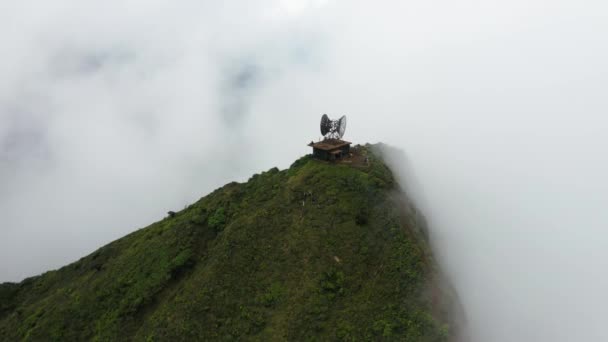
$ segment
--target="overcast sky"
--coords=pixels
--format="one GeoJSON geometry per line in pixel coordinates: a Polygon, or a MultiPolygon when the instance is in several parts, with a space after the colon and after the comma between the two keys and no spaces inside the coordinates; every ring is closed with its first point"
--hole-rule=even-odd
{"type": "Polygon", "coordinates": [[[178,210],[227,182],[246,180],[251,174],[277,166],[284,168],[307,151],[306,142],[319,137],[318,124],[322,112],[334,117],[347,114],[349,122],[345,138],[358,143],[382,141],[403,150],[405,157],[394,161],[396,171],[431,221],[434,250],[444,269],[451,277],[465,307],[474,341],[608,341],[605,318],[608,314],[608,209],[607,119],[608,107],[608,5],[605,1],[523,0],[356,1],[352,0],[163,1],[3,0],[0,9],[0,281],[17,281],[72,262],[113,240],[162,218],[168,210],[178,210]]]}

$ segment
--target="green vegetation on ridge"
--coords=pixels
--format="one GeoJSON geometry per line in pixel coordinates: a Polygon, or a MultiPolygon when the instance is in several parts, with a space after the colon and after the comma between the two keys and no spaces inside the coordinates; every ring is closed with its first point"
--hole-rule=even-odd
{"type": "Polygon", "coordinates": [[[363,167],[326,163],[303,157],[286,170],[273,169],[253,176],[245,183],[231,183],[213,192],[182,211],[115,241],[72,264],[16,284],[0,284],[0,340],[52,340],[61,341],[84,340],[110,341],[123,340],[159,341],[190,340],[321,341],[331,340],[354,341],[402,340],[415,341],[444,341],[453,333],[447,317],[450,294],[437,282],[438,272],[411,207],[402,197],[389,169],[366,148],[361,147],[361,153],[369,153],[370,165],[363,167]]]}

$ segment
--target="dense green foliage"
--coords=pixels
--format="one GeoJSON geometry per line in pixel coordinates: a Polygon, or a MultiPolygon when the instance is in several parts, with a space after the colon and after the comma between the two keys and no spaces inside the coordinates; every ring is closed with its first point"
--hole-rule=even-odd
{"type": "Polygon", "coordinates": [[[444,341],[453,333],[446,314],[451,295],[437,281],[437,271],[412,208],[401,195],[389,169],[363,146],[360,153],[369,153],[370,164],[358,167],[342,164],[330,164],[303,157],[286,170],[273,169],[253,176],[245,183],[231,183],[215,191],[184,210],[111,243],[70,265],[15,284],[0,284],[0,340],[52,340],[63,341],[86,340],[112,341],[121,340],[236,340],[276,341],[375,340],[444,341]]]}

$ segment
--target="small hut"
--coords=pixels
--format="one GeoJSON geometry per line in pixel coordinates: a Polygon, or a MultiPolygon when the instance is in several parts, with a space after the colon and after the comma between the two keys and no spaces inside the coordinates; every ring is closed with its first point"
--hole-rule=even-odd
{"type": "Polygon", "coordinates": [[[350,152],[350,148],[351,142],[345,141],[338,139],[325,139],[318,142],[312,142],[307,145],[313,148],[313,157],[322,160],[330,161],[334,161],[342,159],[349,156],[350,152]]]}

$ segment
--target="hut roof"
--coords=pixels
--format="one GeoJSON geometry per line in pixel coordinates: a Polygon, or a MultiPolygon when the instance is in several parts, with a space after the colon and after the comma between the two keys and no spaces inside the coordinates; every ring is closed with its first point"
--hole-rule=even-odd
{"type": "Polygon", "coordinates": [[[322,141],[314,143],[314,142],[309,143],[308,146],[310,146],[314,148],[326,151],[332,151],[351,144],[351,142],[335,139],[327,139],[322,141]]]}

